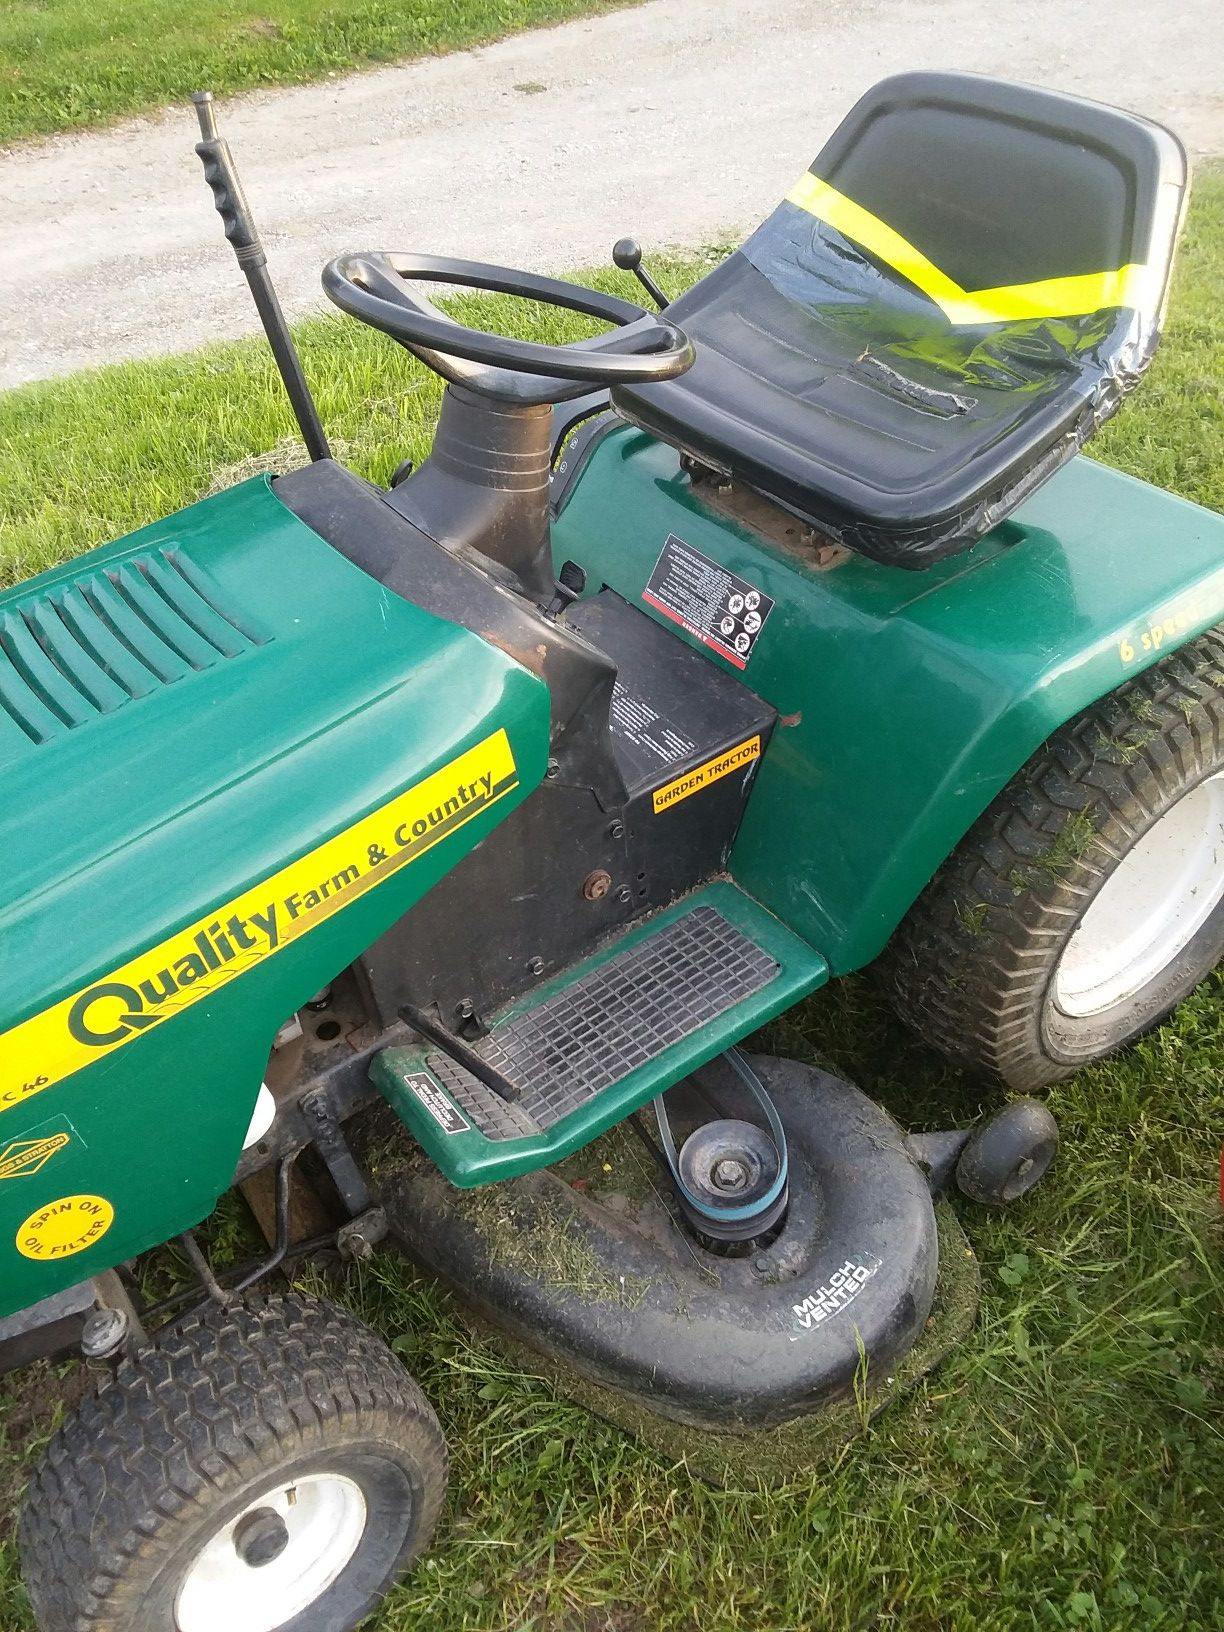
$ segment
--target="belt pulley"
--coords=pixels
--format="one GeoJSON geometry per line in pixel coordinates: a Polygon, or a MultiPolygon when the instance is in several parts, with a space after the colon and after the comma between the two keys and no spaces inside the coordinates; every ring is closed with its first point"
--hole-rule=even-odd
{"type": "Polygon", "coordinates": [[[656,1097],[654,1107],[663,1152],[685,1216],[697,1231],[716,1241],[738,1242],[760,1237],[773,1227],[785,1213],[788,1197],[788,1156],[784,1126],[763,1083],[737,1049],[728,1050],[724,1057],[763,1113],[769,1131],[743,1119],[723,1118],[705,1122],[693,1131],[678,1150],[663,1095],[656,1097]]]}

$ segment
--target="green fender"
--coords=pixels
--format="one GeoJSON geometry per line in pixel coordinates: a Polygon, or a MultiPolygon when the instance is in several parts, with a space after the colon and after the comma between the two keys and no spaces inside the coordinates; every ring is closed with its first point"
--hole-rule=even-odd
{"type": "MultiPolygon", "coordinates": [[[[735,879],[824,955],[834,973],[846,973],[876,957],[922,889],[985,807],[1056,728],[1125,680],[1224,618],[1224,518],[1083,457],[1073,460],[973,549],[922,572],[906,572],[850,556],[821,568],[798,523],[773,512],[772,542],[731,516],[731,503],[708,502],[681,471],[675,450],[626,426],[602,436],[568,492],[553,528],[557,565],[572,560],[586,571],[588,593],[607,585],[658,619],[641,594],[669,534],[755,585],[775,601],[741,676],[781,714],[731,859],[735,879]]],[[[717,663],[727,663],[683,628],[677,632],[717,663]]]]}

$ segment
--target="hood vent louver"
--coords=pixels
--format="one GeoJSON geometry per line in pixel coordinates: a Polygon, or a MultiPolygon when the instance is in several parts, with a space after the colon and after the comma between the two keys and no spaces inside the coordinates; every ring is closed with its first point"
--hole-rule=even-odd
{"type": "Polygon", "coordinates": [[[178,551],[142,554],[59,586],[33,599],[12,603],[0,613],[0,708],[33,743],[41,744],[160,689],[265,643],[270,637],[223,605],[223,598],[195,565],[178,551]]]}

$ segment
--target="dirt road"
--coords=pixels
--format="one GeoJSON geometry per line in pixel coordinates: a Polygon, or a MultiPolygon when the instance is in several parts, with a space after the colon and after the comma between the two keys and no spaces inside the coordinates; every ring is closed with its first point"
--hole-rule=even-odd
{"type": "MultiPolygon", "coordinates": [[[[1120,103],[1170,123],[1196,153],[1224,151],[1224,37],[1217,0],[1154,7],[1143,0],[747,0],[654,0],[638,8],[521,36],[475,51],[234,100],[222,110],[287,308],[296,316],[322,303],[318,271],[328,256],[347,248],[418,248],[549,270],[606,260],[613,239],[630,231],[647,246],[702,244],[751,227],[804,168],[839,117],[870,82],[911,67],[956,67],[1038,82],[1120,103]]],[[[184,106],[107,132],[60,138],[0,155],[0,386],[249,332],[257,325],[192,153],[194,117],[184,106]]]]}

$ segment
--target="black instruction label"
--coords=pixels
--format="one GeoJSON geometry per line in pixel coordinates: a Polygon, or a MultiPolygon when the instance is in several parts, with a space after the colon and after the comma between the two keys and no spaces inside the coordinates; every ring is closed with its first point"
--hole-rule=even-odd
{"type": "Polygon", "coordinates": [[[402,1079],[405,1085],[415,1096],[442,1131],[451,1134],[467,1131],[471,1125],[443,1091],[426,1072],[404,1073],[402,1079]]]}
{"type": "Polygon", "coordinates": [[[758,637],[775,603],[773,599],[672,534],[668,537],[642,593],[642,599],[741,670],[747,666],[758,637]]]}
{"type": "Polygon", "coordinates": [[[655,764],[669,766],[695,753],[696,745],[692,739],[668,724],[648,702],[630,691],[618,680],[614,686],[610,716],[611,728],[615,735],[638,749],[646,765],[655,764]]]}

